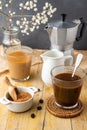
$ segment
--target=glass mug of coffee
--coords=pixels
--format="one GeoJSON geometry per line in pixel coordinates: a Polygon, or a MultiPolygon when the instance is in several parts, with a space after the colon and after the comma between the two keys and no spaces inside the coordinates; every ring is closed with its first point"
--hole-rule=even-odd
{"type": "Polygon", "coordinates": [[[15,47],[11,47],[6,50],[6,56],[9,69],[10,72],[10,76],[13,80],[18,81],[25,81],[29,79],[30,75],[30,70],[32,58],[32,54],[33,50],[30,48],[26,46],[17,47],[13,46],[15,47]]]}
{"type": "Polygon", "coordinates": [[[56,105],[62,108],[66,109],[70,109],[75,108],[78,104],[78,102],[81,91],[83,85],[83,81],[85,77],[86,74],[85,73],[83,70],[84,69],[78,68],[76,71],[74,77],[72,77],[72,73],[74,68],[74,66],[58,66],[54,67],[51,71],[51,73],[53,88],[55,101],[56,105]]]}

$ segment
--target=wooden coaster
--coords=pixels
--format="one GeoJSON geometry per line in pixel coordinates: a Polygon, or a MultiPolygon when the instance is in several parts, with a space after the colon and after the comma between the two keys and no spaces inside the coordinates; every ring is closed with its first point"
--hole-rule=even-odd
{"type": "Polygon", "coordinates": [[[83,105],[81,101],[79,99],[78,103],[77,107],[76,107],[72,109],[66,110],[68,109],[63,109],[57,106],[55,102],[54,96],[53,95],[49,97],[46,101],[46,107],[49,112],[55,116],[63,118],[67,118],[74,117],[80,114],[81,113],[83,109],[83,105]]]}

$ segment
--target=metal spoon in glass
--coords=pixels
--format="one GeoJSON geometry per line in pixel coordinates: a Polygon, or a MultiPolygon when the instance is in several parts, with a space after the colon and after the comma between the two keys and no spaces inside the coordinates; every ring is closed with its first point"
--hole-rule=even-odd
{"type": "Polygon", "coordinates": [[[75,65],[72,75],[73,78],[76,70],[79,66],[83,58],[83,55],[82,54],[78,54],[77,58],[76,59],[75,65]]]}

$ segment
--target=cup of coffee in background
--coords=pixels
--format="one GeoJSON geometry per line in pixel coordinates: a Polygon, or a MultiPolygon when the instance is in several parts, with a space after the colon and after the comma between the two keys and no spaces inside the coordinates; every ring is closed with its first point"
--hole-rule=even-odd
{"type": "Polygon", "coordinates": [[[78,102],[81,91],[83,85],[83,81],[85,77],[86,74],[85,73],[81,68],[78,68],[75,73],[74,77],[72,77],[72,73],[74,68],[74,66],[58,66],[54,67],[51,71],[51,73],[53,88],[55,100],[56,105],[62,108],[66,109],[70,109],[75,108],[78,104],[78,102]]]}
{"type": "Polygon", "coordinates": [[[30,75],[30,71],[32,58],[32,54],[33,50],[30,48],[26,46],[16,47],[15,46],[8,48],[6,51],[6,53],[7,61],[10,73],[10,77],[15,80],[18,81],[25,81],[29,79],[30,75]]]}

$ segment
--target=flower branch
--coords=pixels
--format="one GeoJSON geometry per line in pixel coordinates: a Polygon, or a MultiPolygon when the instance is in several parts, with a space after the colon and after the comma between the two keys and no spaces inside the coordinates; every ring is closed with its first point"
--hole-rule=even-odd
{"type": "Polygon", "coordinates": [[[39,0],[29,0],[19,3],[19,10],[21,11],[21,15],[19,16],[16,13],[17,12],[12,11],[12,2],[15,0],[9,0],[7,4],[7,2],[6,0],[3,2],[6,2],[6,3],[2,4],[4,3],[1,1],[0,2],[0,13],[8,19],[9,25],[9,27],[12,27],[13,25],[13,17],[14,17],[18,16],[19,19],[20,17],[20,20],[17,20],[16,23],[17,25],[20,29],[22,34],[26,34],[29,35],[29,33],[34,31],[34,30],[39,28],[41,24],[45,24],[49,21],[47,20],[52,17],[54,12],[56,11],[56,8],[53,8],[53,7],[50,3],[46,2],[42,9],[42,12],[39,12],[37,5],[37,4],[39,0]],[[27,11],[29,14],[31,9],[34,13],[33,15],[28,14],[30,15],[28,15],[24,14],[24,11],[27,11]],[[3,6],[8,9],[8,14],[3,11],[3,6]]]}

